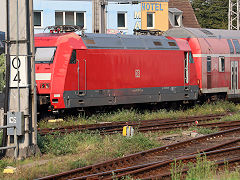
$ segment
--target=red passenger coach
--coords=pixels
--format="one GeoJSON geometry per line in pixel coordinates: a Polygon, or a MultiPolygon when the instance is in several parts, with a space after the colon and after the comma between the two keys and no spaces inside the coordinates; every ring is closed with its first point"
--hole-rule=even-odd
{"type": "Polygon", "coordinates": [[[197,100],[199,88],[198,89],[196,72],[190,48],[186,40],[154,36],[113,35],[103,34],[85,34],[80,36],[75,33],[59,33],[55,34],[40,34],[35,37],[36,53],[36,79],[40,105],[46,104],[51,106],[50,110],[84,107],[123,104],[146,103],[170,101],[182,101],[197,100]]]}
{"type": "Polygon", "coordinates": [[[209,97],[215,95],[221,95],[228,96],[228,98],[240,98],[239,83],[240,47],[239,41],[240,39],[240,31],[219,30],[207,29],[183,28],[174,28],[166,32],[165,35],[166,36],[184,39],[188,41],[192,51],[194,59],[194,63],[196,67],[197,78],[201,93],[209,97]]]}

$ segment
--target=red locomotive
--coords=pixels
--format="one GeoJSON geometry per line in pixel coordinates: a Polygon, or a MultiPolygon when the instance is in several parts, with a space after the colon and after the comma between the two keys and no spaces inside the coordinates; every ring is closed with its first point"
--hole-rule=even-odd
{"type": "Polygon", "coordinates": [[[96,34],[85,34],[81,36],[73,32],[71,33],[56,33],[40,34],[35,37],[36,54],[35,61],[37,91],[39,98],[39,104],[43,104],[50,105],[50,110],[56,110],[68,108],[73,108],[125,104],[144,103],[148,103],[170,101],[188,101],[198,99],[199,88],[197,78],[196,65],[193,59],[190,47],[187,40],[176,38],[167,38],[163,36],[144,36],[122,35],[96,34]]]}

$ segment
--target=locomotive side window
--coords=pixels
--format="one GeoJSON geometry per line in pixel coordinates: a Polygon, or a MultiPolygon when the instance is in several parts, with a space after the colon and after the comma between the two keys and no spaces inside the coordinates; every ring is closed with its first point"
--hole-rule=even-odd
{"type": "Polygon", "coordinates": [[[225,57],[219,57],[219,72],[225,72],[225,57]]]}
{"type": "Polygon", "coordinates": [[[73,50],[72,53],[70,60],[70,64],[76,64],[76,50],[73,50]]]}
{"type": "Polygon", "coordinates": [[[194,63],[193,57],[191,52],[189,52],[189,63],[194,63]]]}
{"type": "Polygon", "coordinates": [[[162,46],[162,43],[159,41],[155,41],[153,42],[155,46],[162,46]]]}
{"type": "Polygon", "coordinates": [[[169,46],[176,46],[176,43],[174,42],[168,42],[169,46]]]}
{"type": "Polygon", "coordinates": [[[238,40],[234,39],[236,40],[232,40],[235,47],[236,53],[239,54],[240,54],[240,46],[238,40]]]}
{"type": "Polygon", "coordinates": [[[211,72],[211,56],[208,56],[207,59],[207,72],[211,72]]]}
{"type": "Polygon", "coordinates": [[[35,63],[53,63],[54,58],[56,50],[56,47],[37,47],[36,50],[35,59],[35,63]]]}

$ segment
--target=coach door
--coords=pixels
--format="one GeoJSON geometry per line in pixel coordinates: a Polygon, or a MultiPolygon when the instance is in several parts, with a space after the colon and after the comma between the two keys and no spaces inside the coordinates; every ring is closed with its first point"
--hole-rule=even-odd
{"type": "Polygon", "coordinates": [[[238,89],[238,61],[231,61],[231,89],[234,94],[235,94],[237,89],[238,89]]]}

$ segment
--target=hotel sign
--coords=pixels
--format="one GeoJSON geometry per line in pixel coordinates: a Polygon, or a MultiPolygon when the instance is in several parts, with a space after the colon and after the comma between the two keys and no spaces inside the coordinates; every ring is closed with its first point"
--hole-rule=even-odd
{"type": "Polygon", "coordinates": [[[156,3],[150,2],[148,3],[145,2],[141,3],[141,10],[144,11],[163,11],[162,4],[160,3],[156,3]]]}

